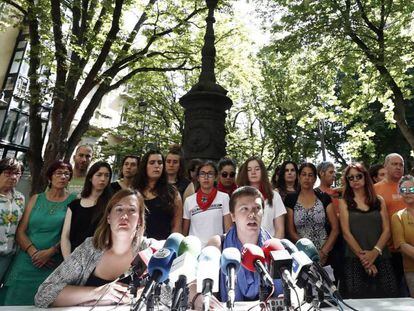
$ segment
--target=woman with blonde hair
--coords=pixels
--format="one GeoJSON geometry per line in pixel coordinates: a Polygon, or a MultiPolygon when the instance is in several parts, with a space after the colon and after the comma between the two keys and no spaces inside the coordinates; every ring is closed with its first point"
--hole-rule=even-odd
{"type": "Polygon", "coordinates": [[[119,282],[113,282],[126,271],[139,251],[148,247],[150,243],[143,235],[145,228],[145,208],[142,196],[135,191],[128,189],[122,189],[115,194],[107,204],[103,217],[93,237],[87,238],[45,281],[40,287],[35,297],[35,304],[39,307],[55,307],[92,304],[98,303],[103,304],[128,303],[127,286],[119,282]]]}

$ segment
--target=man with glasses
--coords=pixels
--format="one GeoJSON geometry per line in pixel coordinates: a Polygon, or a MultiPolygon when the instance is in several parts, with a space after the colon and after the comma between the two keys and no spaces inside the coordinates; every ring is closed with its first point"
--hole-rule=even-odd
{"type": "Polygon", "coordinates": [[[233,192],[237,189],[237,186],[235,182],[236,172],[236,165],[232,159],[226,158],[224,158],[219,161],[218,166],[218,170],[219,172],[217,188],[219,191],[224,192],[231,196],[233,192]]]}
{"type": "Polygon", "coordinates": [[[16,250],[15,236],[17,227],[23,214],[25,203],[25,198],[23,194],[14,189],[19,181],[22,174],[23,167],[21,163],[15,159],[9,158],[5,158],[0,161],[0,245],[0,283],[7,269],[16,250]]]}
{"type": "Polygon", "coordinates": [[[78,146],[73,157],[74,164],[73,169],[73,176],[69,184],[68,189],[70,193],[74,192],[79,194],[82,190],[87,172],[90,164],[92,160],[93,153],[92,146],[85,144],[78,146]]]}
{"type": "MultiPolygon", "coordinates": [[[[392,219],[392,215],[406,207],[399,191],[398,184],[404,173],[404,161],[401,155],[397,153],[391,153],[386,156],[384,163],[384,167],[386,170],[386,174],[384,179],[378,183],[374,184],[374,188],[377,194],[383,197],[388,211],[389,219],[392,219]]],[[[391,252],[393,265],[398,284],[401,292],[401,296],[407,296],[408,292],[404,280],[402,258],[401,253],[397,251],[391,240],[390,239],[388,246],[391,252]]]]}

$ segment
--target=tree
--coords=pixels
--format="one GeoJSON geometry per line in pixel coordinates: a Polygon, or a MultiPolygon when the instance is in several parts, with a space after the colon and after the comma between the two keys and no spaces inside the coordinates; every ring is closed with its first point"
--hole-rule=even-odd
{"type": "Polygon", "coordinates": [[[30,144],[27,156],[32,178],[32,192],[42,191],[45,186],[44,173],[50,163],[58,158],[68,159],[89,126],[89,121],[104,95],[128,82],[133,76],[139,73],[172,71],[184,69],[194,52],[185,37],[191,35],[190,23],[195,16],[204,10],[203,1],[161,1],[153,0],[143,1],[119,0],[114,1],[80,0],[69,1],[49,0],[33,0],[21,1],[6,0],[11,6],[20,11],[29,30],[30,52],[29,56],[30,98],[30,144]],[[42,140],[42,129],[39,115],[44,94],[53,93],[53,107],[51,113],[51,128],[47,142],[42,140]],[[54,74],[53,84],[49,87],[43,84],[41,69],[44,65],[50,68],[54,74]],[[72,131],[74,116],[84,105],[84,112],[72,131]]]}
{"type": "MultiPolygon", "coordinates": [[[[413,31],[412,25],[414,5],[413,1],[403,1],[380,0],[376,1],[350,0],[318,1],[313,0],[299,1],[269,0],[265,18],[274,17],[276,10],[281,18],[276,18],[272,26],[272,32],[275,36],[269,48],[288,58],[294,58],[301,55],[307,59],[301,73],[310,77],[319,74],[328,82],[327,87],[321,90],[321,95],[329,98],[324,102],[329,110],[340,114],[332,117],[343,122],[350,144],[346,147],[351,153],[360,147],[353,142],[360,142],[364,139],[354,139],[359,135],[366,140],[370,141],[376,133],[368,130],[365,120],[359,123],[353,121],[359,114],[364,115],[384,114],[390,128],[395,123],[410,146],[414,149],[414,125],[407,116],[407,108],[412,97],[412,61],[414,56],[413,31]],[[369,105],[376,101],[381,102],[381,106],[369,105]],[[375,110],[367,111],[368,107],[375,110]]],[[[329,112],[325,108],[318,111],[329,112]]]]}

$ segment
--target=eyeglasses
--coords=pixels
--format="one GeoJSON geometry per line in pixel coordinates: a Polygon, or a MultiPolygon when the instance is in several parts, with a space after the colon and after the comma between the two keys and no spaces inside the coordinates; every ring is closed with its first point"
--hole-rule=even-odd
{"type": "Polygon", "coordinates": [[[231,173],[226,172],[222,172],[221,175],[223,178],[227,178],[229,176],[230,178],[234,178],[236,174],[235,172],[229,172],[231,173]]]}
{"type": "Polygon", "coordinates": [[[361,173],[354,175],[350,175],[346,177],[348,181],[352,182],[354,181],[358,181],[362,179],[364,175],[361,173]]]}
{"type": "Polygon", "coordinates": [[[56,177],[61,177],[70,178],[71,175],[70,172],[56,172],[52,175],[58,176],[56,177]]]}
{"type": "Polygon", "coordinates": [[[207,172],[209,173],[201,171],[199,174],[199,177],[202,178],[213,178],[215,177],[215,173],[213,172],[207,172]]]}
{"type": "Polygon", "coordinates": [[[400,187],[400,193],[405,194],[414,194],[414,187],[400,187]]]}
{"type": "Polygon", "coordinates": [[[22,175],[22,173],[18,171],[6,171],[8,170],[4,171],[3,172],[6,177],[10,177],[15,176],[18,178],[22,175]]]}

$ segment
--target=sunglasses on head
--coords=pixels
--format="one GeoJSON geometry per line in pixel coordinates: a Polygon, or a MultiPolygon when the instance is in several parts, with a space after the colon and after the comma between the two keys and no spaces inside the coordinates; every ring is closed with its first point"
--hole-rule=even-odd
{"type": "Polygon", "coordinates": [[[231,173],[226,172],[222,172],[221,175],[223,178],[227,178],[229,176],[230,178],[234,178],[236,174],[235,172],[229,172],[231,173]]]}
{"type": "Polygon", "coordinates": [[[414,194],[414,187],[400,187],[400,193],[405,194],[414,194]]]}
{"type": "Polygon", "coordinates": [[[351,182],[354,181],[358,181],[362,179],[364,175],[361,173],[354,175],[349,175],[347,176],[347,180],[351,182]]]}

